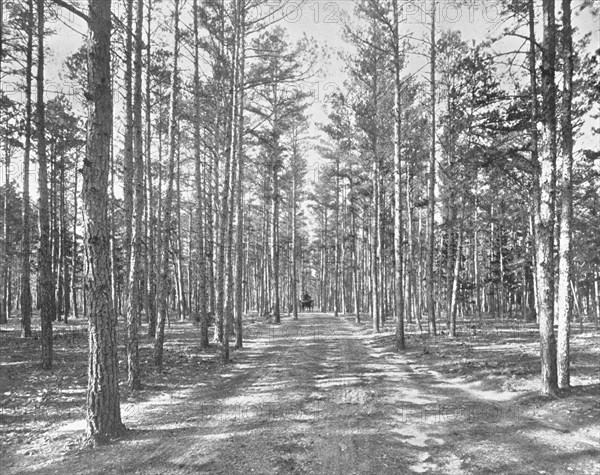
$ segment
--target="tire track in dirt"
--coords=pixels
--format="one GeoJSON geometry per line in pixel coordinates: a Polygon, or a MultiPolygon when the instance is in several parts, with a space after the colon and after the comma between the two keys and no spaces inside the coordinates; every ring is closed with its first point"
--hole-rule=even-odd
{"type": "Polygon", "coordinates": [[[251,335],[244,350],[234,353],[234,362],[188,391],[177,393],[173,404],[159,404],[140,415],[135,435],[114,445],[79,455],[74,453],[70,459],[43,469],[39,473],[104,473],[183,474],[200,473],[223,474],[273,473],[362,474],[432,473],[531,472],[541,460],[531,454],[548,453],[551,443],[570,448],[575,455],[588,459],[595,454],[589,447],[579,454],[566,433],[548,440],[526,419],[510,412],[511,402],[504,395],[475,390],[458,380],[444,379],[431,368],[393,352],[363,326],[326,314],[302,314],[299,321],[284,319],[281,326],[262,326],[251,335]],[[482,410],[493,407],[506,411],[492,418],[482,410]]]}

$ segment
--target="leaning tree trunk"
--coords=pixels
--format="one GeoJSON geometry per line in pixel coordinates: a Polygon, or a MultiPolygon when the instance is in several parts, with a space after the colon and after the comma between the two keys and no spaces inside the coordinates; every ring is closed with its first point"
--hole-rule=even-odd
{"type": "Polygon", "coordinates": [[[568,388],[570,384],[569,351],[570,320],[571,314],[571,301],[569,293],[569,283],[571,279],[571,227],[573,212],[572,193],[573,144],[571,116],[572,100],[573,56],[571,18],[571,0],[562,0],[562,36],[563,58],[563,86],[561,125],[563,144],[563,149],[561,187],[561,212],[559,254],[558,316],[559,327],[558,332],[557,368],[558,384],[559,388],[568,388]]]}
{"type": "Polygon", "coordinates": [[[110,60],[111,18],[111,0],[89,0],[88,72],[88,125],[86,159],[83,166],[83,195],[86,223],[85,241],[86,249],[86,283],[88,300],[86,309],[89,321],[89,347],[87,405],[87,440],[93,444],[105,438],[120,434],[124,429],[121,419],[118,380],[117,334],[117,319],[110,292],[110,259],[108,207],[108,179],[110,164],[111,127],[113,110],[112,101],[110,60]]]}

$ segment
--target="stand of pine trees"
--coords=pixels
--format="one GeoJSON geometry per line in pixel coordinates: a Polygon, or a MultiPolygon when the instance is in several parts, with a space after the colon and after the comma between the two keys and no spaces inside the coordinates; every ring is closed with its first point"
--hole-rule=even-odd
{"type": "Polygon", "coordinates": [[[320,311],[371,319],[374,333],[395,322],[397,351],[405,350],[407,325],[435,334],[460,335],[459,321],[485,319],[537,321],[540,329],[541,391],[549,395],[570,386],[569,341],[572,320],[600,322],[600,230],[597,169],[598,151],[576,143],[582,118],[589,118],[598,99],[598,74],[584,41],[574,40],[571,0],[561,0],[559,20],[554,0],[543,0],[540,13],[531,1],[501,2],[508,29],[494,41],[466,42],[460,32],[439,28],[436,0],[429,0],[422,26],[428,33],[419,40],[402,25],[402,1],[362,0],[356,3],[355,23],[344,24],[344,36],[355,52],[343,56],[349,80],[323,99],[328,121],[320,125],[322,140],[316,145],[310,109],[316,99],[308,87],[324,54],[312,39],[292,40],[283,26],[284,8],[263,16],[259,0],[197,1],[89,0],[85,6],[62,0],[3,3],[0,53],[3,85],[19,85],[19,98],[2,90],[0,101],[3,175],[0,280],[0,324],[19,317],[23,339],[40,330],[40,365],[53,369],[53,326],[82,317],[88,320],[90,337],[87,402],[88,438],[92,444],[124,431],[119,408],[118,359],[126,360],[129,390],[139,390],[144,382],[138,347],[142,330],[154,339],[154,364],[160,368],[171,321],[191,321],[200,327],[200,348],[218,344],[222,361],[230,361],[230,338],[242,349],[245,315],[254,312],[278,325],[285,314],[297,319],[300,294],[311,293],[320,311]],[[64,63],[62,73],[72,87],[57,92],[47,79],[46,46],[57,16],[67,12],[88,28],[84,45],[64,63]],[[523,68],[503,64],[493,48],[510,36],[522,38],[527,46],[518,54],[523,68]],[[408,72],[407,65],[416,54],[428,58],[423,77],[408,72]],[[125,354],[117,352],[119,334],[125,335],[125,354]],[[310,157],[311,147],[322,157],[318,167],[310,157]]]}

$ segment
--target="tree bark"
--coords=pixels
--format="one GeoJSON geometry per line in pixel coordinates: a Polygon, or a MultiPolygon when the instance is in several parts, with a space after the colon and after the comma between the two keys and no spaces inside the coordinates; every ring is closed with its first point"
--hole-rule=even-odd
{"type": "Polygon", "coordinates": [[[336,318],[339,316],[339,310],[340,274],[340,205],[340,158],[338,152],[335,155],[335,197],[334,220],[335,231],[334,248],[334,276],[333,309],[333,313],[336,318]]]}
{"type": "Polygon", "coordinates": [[[353,279],[354,297],[354,301],[355,323],[360,323],[360,314],[361,292],[359,284],[359,248],[358,231],[356,223],[356,217],[357,211],[353,209],[351,218],[352,220],[353,246],[353,279]]]}
{"type": "Polygon", "coordinates": [[[279,162],[278,152],[275,150],[272,165],[272,185],[273,183],[272,209],[271,246],[271,257],[272,297],[272,310],[274,323],[280,323],[280,295],[279,288],[280,284],[279,253],[279,162]]]}
{"type": "Polygon", "coordinates": [[[528,7],[529,45],[530,47],[528,56],[531,94],[530,128],[531,144],[531,161],[533,165],[532,179],[533,195],[532,211],[531,213],[533,249],[532,260],[534,287],[533,297],[535,304],[534,309],[537,322],[539,318],[539,294],[538,290],[539,286],[537,260],[537,236],[538,226],[537,222],[540,203],[540,187],[539,176],[540,170],[538,144],[538,130],[537,126],[539,113],[538,106],[538,91],[536,69],[536,44],[535,27],[536,23],[535,18],[534,2],[530,1],[528,7]]]}
{"type": "Polygon", "coordinates": [[[33,64],[34,7],[33,0],[28,0],[28,25],[27,34],[25,99],[26,117],[25,146],[23,162],[23,231],[21,277],[21,337],[26,338],[31,336],[32,294],[31,296],[30,277],[31,240],[30,233],[30,219],[31,215],[30,204],[29,182],[32,129],[32,102],[31,98],[32,90],[33,64]]]}
{"type": "Polygon", "coordinates": [[[124,231],[122,241],[122,246],[124,254],[124,264],[123,300],[124,320],[127,320],[127,314],[133,284],[129,278],[131,273],[131,264],[133,221],[134,170],[133,165],[133,95],[132,64],[133,42],[133,5],[135,0],[125,0],[126,12],[125,45],[124,59],[125,65],[124,79],[125,91],[125,115],[123,169],[123,208],[124,216],[123,221],[124,231]]]}
{"type": "Polygon", "coordinates": [[[52,252],[50,240],[50,224],[48,186],[45,126],[44,81],[44,0],[37,0],[38,30],[38,59],[36,84],[37,92],[37,119],[39,183],[38,185],[39,203],[40,239],[39,259],[40,263],[40,299],[41,339],[42,352],[41,359],[42,369],[51,369],[53,360],[53,348],[52,323],[55,317],[54,284],[52,270],[52,252]]]}
{"type": "Polygon", "coordinates": [[[596,332],[600,326],[600,272],[597,270],[595,270],[594,275],[594,298],[595,304],[594,302],[595,316],[595,325],[594,325],[596,332]]]}
{"type": "Polygon", "coordinates": [[[553,394],[557,392],[556,344],[554,330],[554,233],[555,211],[556,171],[556,98],[555,73],[556,61],[556,35],[554,6],[554,0],[543,0],[544,30],[544,46],[542,60],[543,133],[542,140],[543,147],[540,159],[541,171],[539,179],[540,197],[537,224],[537,257],[539,304],[540,313],[539,317],[541,364],[541,393],[546,394],[553,394]]]}
{"type": "Polygon", "coordinates": [[[5,180],[4,185],[4,195],[2,211],[3,222],[2,229],[2,249],[0,271],[0,323],[7,324],[10,312],[10,308],[9,289],[10,285],[9,274],[9,242],[10,236],[9,215],[10,182],[11,160],[11,153],[6,146],[5,151],[4,176],[5,180]]]}
{"type": "Polygon", "coordinates": [[[558,387],[567,389],[570,385],[569,341],[570,335],[571,301],[569,290],[569,283],[571,279],[571,228],[573,212],[572,194],[573,196],[572,181],[573,155],[572,119],[571,115],[572,103],[573,56],[571,17],[571,0],[562,0],[562,37],[563,59],[563,83],[561,125],[563,147],[562,154],[561,201],[561,210],[559,252],[558,316],[558,334],[557,365],[558,387]]]}
{"type": "Polygon", "coordinates": [[[401,84],[400,80],[401,62],[399,34],[398,1],[393,0],[393,7],[394,27],[393,32],[394,46],[394,84],[395,88],[394,141],[394,189],[395,193],[394,232],[394,296],[396,321],[395,349],[399,351],[405,349],[404,321],[404,305],[403,278],[403,252],[402,203],[403,198],[402,185],[402,148],[401,97],[401,84]]]}
{"type": "Polygon", "coordinates": [[[297,287],[298,277],[297,259],[298,257],[297,226],[297,192],[299,175],[298,158],[298,150],[297,135],[293,144],[292,157],[292,193],[290,206],[292,215],[291,218],[291,261],[291,292],[293,320],[298,320],[298,298],[299,296],[297,287]]]}
{"type": "MultiPolygon", "coordinates": [[[[279,247],[279,171],[281,158],[279,147],[278,112],[278,85],[274,82],[274,94],[273,103],[275,108],[274,113],[273,147],[271,159],[272,185],[272,212],[271,261],[272,267],[271,271],[272,283],[272,305],[273,323],[280,324],[280,279],[279,258],[280,256],[279,247]]],[[[276,81],[278,74],[277,64],[273,80],[276,81]]]]}
{"type": "Polygon", "coordinates": [[[194,33],[194,108],[195,112],[194,131],[195,170],[196,192],[196,214],[197,218],[196,241],[198,276],[199,283],[198,288],[199,315],[198,316],[200,324],[200,347],[204,349],[209,347],[207,301],[208,297],[206,288],[207,280],[207,271],[206,262],[207,256],[205,250],[204,227],[204,190],[202,173],[201,152],[201,127],[200,78],[199,55],[199,9],[198,0],[194,0],[193,9],[194,33]]]}
{"type": "Polygon", "coordinates": [[[87,440],[91,443],[101,442],[104,438],[120,435],[124,429],[121,419],[119,398],[116,317],[110,291],[110,252],[108,230],[108,177],[110,165],[110,148],[112,132],[112,102],[110,56],[111,22],[111,0],[89,0],[88,75],[88,132],[86,157],[83,167],[83,196],[86,220],[86,285],[88,292],[89,350],[87,401],[87,440]]]}
{"type": "MultiPolygon", "coordinates": [[[[225,159],[220,204],[221,212],[218,229],[218,233],[219,241],[217,249],[216,274],[216,320],[215,331],[216,341],[221,342],[221,360],[225,362],[229,361],[229,340],[226,309],[227,305],[226,284],[227,263],[226,259],[228,250],[227,248],[229,232],[230,196],[231,179],[234,154],[237,152],[231,142],[235,143],[235,128],[237,125],[234,120],[230,120],[228,125],[230,128],[228,137],[230,141],[225,152],[225,159]]],[[[237,106],[237,101],[234,95],[230,111],[230,119],[235,118],[235,109],[237,106]]],[[[215,188],[214,193],[218,195],[218,181],[215,179],[215,188]]]]}
{"type": "Polygon", "coordinates": [[[456,322],[458,303],[458,293],[460,272],[464,235],[463,229],[465,218],[464,211],[465,205],[463,196],[463,202],[461,212],[460,222],[458,232],[458,236],[457,249],[454,264],[452,284],[450,304],[450,337],[456,337],[456,322]]]}
{"type": "Polygon", "coordinates": [[[174,192],[173,188],[175,172],[175,158],[177,151],[178,121],[179,77],[179,65],[178,61],[180,34],[179,24],[180,8],[180,0],[174,0],[174,21],[173,64],[171,74],[171,86],[169,120],[169,158],[167,176],[167,188],[164,200],[164,211],[162,229],[160,282],[158,290],[160,311],[158,317],[157,328],[154,347],[154,364],[161,368],[163,360],[163,351],[165,324],[168,318],[169,303],[168,299],[171,282],[169,276],[170,267],[169,262],[169,248],[170,244],[173,196],[174,192]]]}
{"type": "Polygon", "coordinates": [[[78,254],[77,237],[78,201],[78,187],[79,165],[78,157],[76,155],[74,166],[76,170],[73,191],[73,201],[74,205],[73,216],[72,247],[72,260],[71,264],[72,270],[72,305],[74,318],[78,319],[79,315],[78,301],[77,294],[77,256],[78,254]]]}
{"type": "Polygon", "coordinates": [[[154,339],[157,319],[156,305],[157,301],[156,297],[157,293],[157,270],[156,248],[155,229],[157,228],[156,211],[154,208],[154,197],[153,182],[151,144],[151,127],[152,122],[151,99],[151,50],[152,0],[148,0],[147,29],[147,35],[146,39],[147,43],[146,56],[147,64],[146,87],[146,114],[147,128],[146,135],[147,163],[146,167],[147,175],[147,200],[148,212],[146,217],[148,228],[148,245],[147,250],[148,261],[147,265],[148,287],[148,298],[146,308],[148,315],[148,336],[154,339]]]}
{"type": "Polygon", "coordinates": [[[436,121],[435,117],[436,109],[436,93],[435,70],[436,57],[435,30],[436,0],[432,0],[430,43],[431,51],[430,56],[430,86],[431,100],[430,109],[431,121],[430,144],[429,178],[428,199],[428,236],[427,275],[427,290],[429,331],[436,335],[435,301],[434,292],[434,272],[435,230],[435,194],[436,142],[435,138],[436,130],[436,121]]]}
{"type": "Polygon", "coordinates": [[[144,192],[144,172],[142,130],[142,47],[143,0],[137,0],[136,32],[134,62],[133,122],[133,141],[134,173],[133,182],[135,195],[134,226],[132,239],[130,272],[128,278],[130,288],[128,304],[126,308],[127,326],[127,353],[128,385],[131,391],[141,389],[141,378],[139,364],[138,329],[142,305],[143,265],[144,230],[143,223],[145,193],[144,192]]]}

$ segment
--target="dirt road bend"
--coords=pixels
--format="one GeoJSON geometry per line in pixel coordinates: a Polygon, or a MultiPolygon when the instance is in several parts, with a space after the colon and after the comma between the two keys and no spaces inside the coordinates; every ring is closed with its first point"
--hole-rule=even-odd
{"type": "Polygon", "coordinates": [[[165,392],[164,396],[124,410],[124,421],[133,433],[114,444],[93,450],[77,450],[59,459],[49,458],[27,470],[38,473],[209,474],[288,474],[523,473],[584,473],[599,453],[594,446],[547,426],[535,413],[511,402],[510,394],[483,391],[458,379],[446,379],[417,361],[392,352],[362,326],[325,314],[302,314],[297,322],[286,318],[280,326],[260,324],[248,329],[245,349],[234,353],[234,362],[185,390],[165,392]]]}

